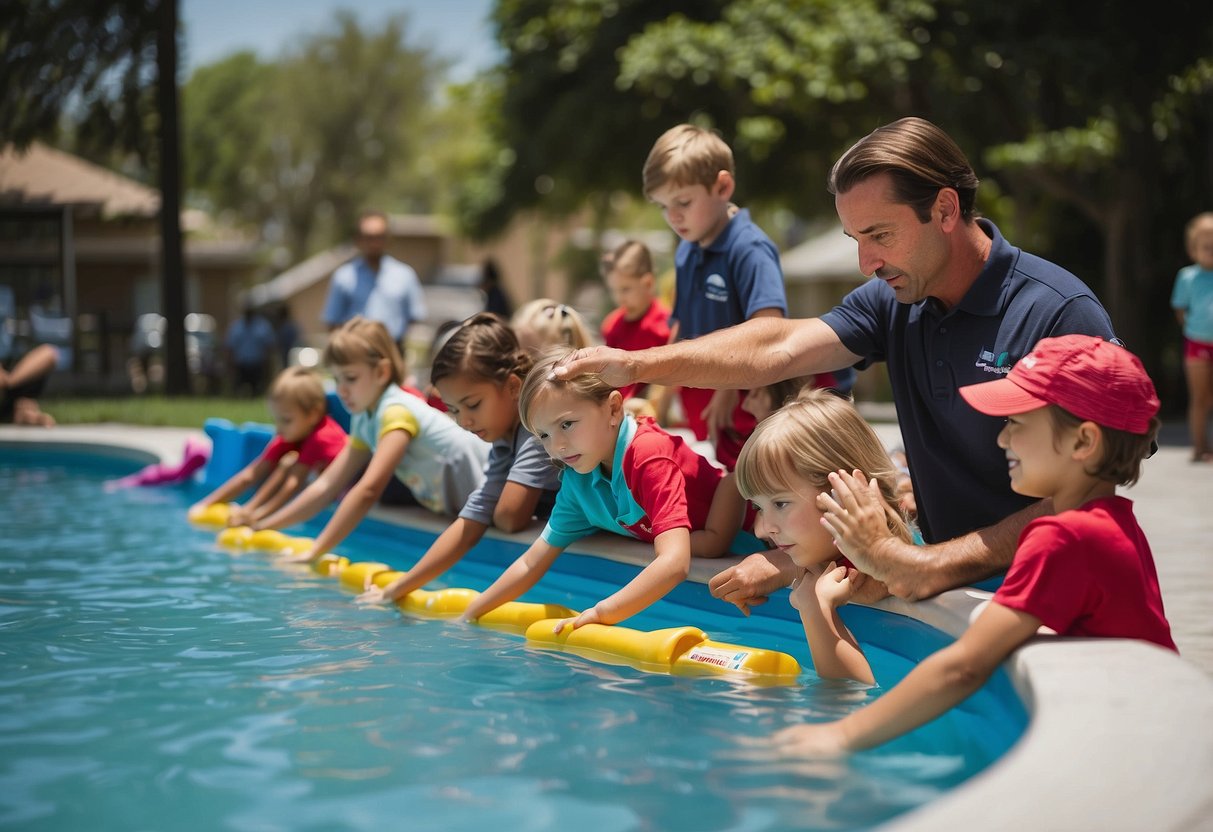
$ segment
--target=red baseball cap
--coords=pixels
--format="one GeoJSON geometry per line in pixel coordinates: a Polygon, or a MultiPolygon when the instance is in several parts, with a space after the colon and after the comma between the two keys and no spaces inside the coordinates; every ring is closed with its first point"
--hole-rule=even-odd
{"type": "Polygon", "coordinates": [[[1050,404],[1057,405],[1083,420],[1088,420],[1106,427],[1144,436],[1148,431],[1150,421],[1161,407],[1154,386],[1139,359],[1127,349],[1093,335],[1067,335],[1041,339],[1029,354],[1018,361],[1005,378],[959,388],[961,396],[979,412],[994,416],[1008,416],[1028,412],[1050,404]]]}

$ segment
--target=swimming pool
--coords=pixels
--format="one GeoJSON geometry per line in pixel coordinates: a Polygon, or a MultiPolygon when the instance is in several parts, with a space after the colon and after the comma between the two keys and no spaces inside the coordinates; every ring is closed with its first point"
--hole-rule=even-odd
{"type": "MultiPolygon", "coordinates": [[[[988,764],[1016,740],[1025,718],[1002,676],[963,709],[887,747],[839,762],[793,763],[751,758],[734,741],[798,721],[834,716],[858,707],[873,694],[855,685],[820,682],[807,670],[797,687],[761,687],[727,679],[659,676],[526,647],[519,637],[355,606],[335,583],[255,554],[228,554],[183,521],[189,496],[172,488],[102,494],[102,482],[132,469],[95,456],[0,448],[0,508],[6,519],[0,550],[0,740],[7,749],[0,767],[0,826],[36,829],[361,829],[440,822],[444,829],[629,829],[863,829],[930,801],[988,764]]],[[[719,639],[783,650],[808,663],[798,623],[782,598],[746,620],[689,583],[629,625],[644,629],[693,623],[719,639]]],[[[944,637],[912,621],[859,609],[848,618],[871,652],[878,679],[887,687],[944,637]]],[[[567,555],[529,597],[579,607],[631,574],[635,567],[567,555]]],[[[370,521],[341,550],[355,558],[407,565],[433,535],[370,521]]],[[[516,544],[494,540],[444,584],[483,588],[518,551],[516,544]]]]}

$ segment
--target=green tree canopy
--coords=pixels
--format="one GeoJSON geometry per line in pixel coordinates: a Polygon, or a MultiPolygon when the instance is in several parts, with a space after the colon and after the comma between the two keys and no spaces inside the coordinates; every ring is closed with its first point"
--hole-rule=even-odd
{"type": "Polygon", "coordinates": [[[328,30],[306,37],[273,63],[262,63],[250,54],[238,54],[196,70],[184,89],[186,142],[192,194],[213,208],[278,231],[295,260],[350,233],[357,212],[370,204],[390,210],[429,211],[435,200],[424,176],[415,176],[432,116],[434,92],[445,63],[410,38],[407,16],[395,15],[371,30],[363,28],[351,13],[341,12],[328,30]]]}

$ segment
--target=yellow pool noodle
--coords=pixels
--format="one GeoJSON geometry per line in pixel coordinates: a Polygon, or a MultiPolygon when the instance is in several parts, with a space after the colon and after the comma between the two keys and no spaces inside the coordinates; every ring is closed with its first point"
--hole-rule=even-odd
{"type": "Polygon", "coordinates": [[[367,579],[381,573],[390,571],[390,567],[386,564],[377,562],[356,562],[350,564],[341,570],[338,576],[343,586],[360,593],[364,591],[367,579]]]}
{"type": "Polygon", "coordinates": [[[337,555],[332,553],[328,553],[323,555],[312,562],[311,567],[315,573],[328,577],[336,577],[351,563],[347,557],[337,555]]]}
{"type": "Polygon", "coordinates": [[[216,539],[218,545],[225,548],[242,550],[248,548],[254,533],[251,528],[244,526],[226,528],[219,532],[216,539]]]}
{"type": "Polygon", "coordinates": [[[525,634],[529,644],[542,648],[563,650],[610,663],[625,664],[650,672],[696,675],[734,674],[780,678],[790,681],[800,674],[800,665],[792,656],[779,652],[711,641],[703,631],[694,627],[676,627],[646,632],[613,625],[587,624],[576,630],[567,627],[557,635],[554,630],[557,620],[541,620],[528,627],[525,634]]]}
{"type": "Polygon", "coordinates": [[[190,511],[187,516],[188,520],[193,524],[206,528],[221,529],[227,526],[230,508],[228,503],[214,503],[200,509],[190,511]]]}

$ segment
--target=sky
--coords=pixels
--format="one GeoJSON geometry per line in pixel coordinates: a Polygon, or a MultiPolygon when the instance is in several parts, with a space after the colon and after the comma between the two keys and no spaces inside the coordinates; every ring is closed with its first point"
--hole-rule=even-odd
{"type": "Polygon", "coordinates": [[[487,20],[493,0],[322,0],[181,0],[180,16],[184,26],[183,68],[187,79],[196,67],[213,62],[237,51],[251,49],[264,59],[274,58],[296,37],[320,31],[341,8],[354,10],[364,28],[395,13],[405,12],[409,18],[409,42],[418,45],[430,45],[436,53],[452,61],[450,80],[465,81],[477,71],[494,63],[497,51],[487,20]]]}

